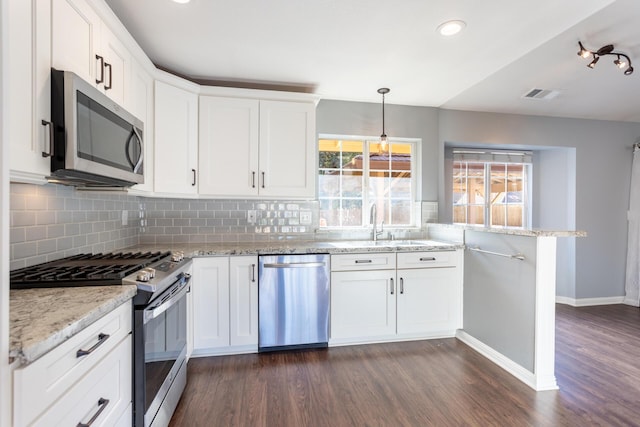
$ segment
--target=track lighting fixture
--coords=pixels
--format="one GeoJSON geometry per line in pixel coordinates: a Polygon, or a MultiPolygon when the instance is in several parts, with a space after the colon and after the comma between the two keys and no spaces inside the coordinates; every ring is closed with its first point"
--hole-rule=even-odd
{"type": "Polygon", "coordinates": [[[578,42],[580,50],[576,53],[580,56],[585,59],[592,55],[592,61],[587,66],[593,69],[601,57],[607,55],[613,55],[617,58],[613,62],[618,68],[623,69],[626,67],[623,74],[628,75],[632,74],[634,70],[631,64],[630,58],[626,54],[619,52],[614,52],[614,46],[610,44],[602,47],[596,51],[592,51],[585,48],[580,41],[578,42]]]}
{"type": "Polygon", "coordinates": [[[391,89],[387,88],[380,88],[377,92],[382,95],[382,133],[380,137],[381,147],[385,151],[387,147],[387,136],[385,132],[385,94],[389,93],[391,89]]]}

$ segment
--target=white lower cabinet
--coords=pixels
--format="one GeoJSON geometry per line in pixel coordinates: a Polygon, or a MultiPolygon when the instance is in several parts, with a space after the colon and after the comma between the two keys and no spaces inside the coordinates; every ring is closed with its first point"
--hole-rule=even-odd
{"type": "Polygon", "coordinates": [[[14,426],[84,425],[93,420],[92,426],[130,425],[132,421],[131,411],[132,393],[132,344],[131,337],[132,305],[128,302],[89,326],[37,360],[14,371],[14,426]],[[87,354],[78,354],[79,349],[88,350],[87,354]]]}
{"type": "Polygon", "coordinates": [[[453,336],[458,328],[462,327],[462,294],[461,251],[444,252],[421,252],[333,255],[331,262],[333,270],[331,276],[331,335],[330,344],[335,345],[398,340],[432,338],[453,336]]]}
{"type": "Polygon", "coordinates": [[[257,256],[236,256],[232,257],[206,257],[194,259],[192,286],[192,311],[190,315],[192,324],[193,356],[200,356],[249,352],[256,352],[258,344],[257,263],[257,256]]]}
{"type": "Polygon", "coordinates": [[[379,270],[375,271],[359,271],[337,272],[331,273],[331,341],[345,339],[350,342],[355,338],[365,340],[394,335],[396,330],[396,301],[394,288],[395,270],[379,270]]]}

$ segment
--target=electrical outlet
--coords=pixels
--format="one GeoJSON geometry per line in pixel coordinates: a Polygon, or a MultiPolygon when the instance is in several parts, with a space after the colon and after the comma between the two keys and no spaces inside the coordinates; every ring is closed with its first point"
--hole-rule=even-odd
{"type": "Polygon", "coordinates": [[[256,222],[256,210],[248,210],[247,213],[247,220],[248,224],[255,224],[256,222]]]}
{"type": "Polygon", "coordinates": [[[122,213],[122,224],[123,226],[127,226],[128,224],[128,212],[127,210],[123,210],[122,213]]]}
{"type": "Polygon", "coordinates": [[[312,220],[312,215],[311,211],[300,210],[300,224],[308,225],[311,224],[312,220]]]}

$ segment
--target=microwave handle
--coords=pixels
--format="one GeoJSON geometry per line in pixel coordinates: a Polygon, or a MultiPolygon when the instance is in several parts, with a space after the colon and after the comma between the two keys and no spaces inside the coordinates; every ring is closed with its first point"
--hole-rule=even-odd
{"type": "Polygon", "coordinates": [[[125,146],[125,153],[127,160],[132,168],[134,173],[137,173],[143,161],[143,153],[142,140],[137,130],[134,125],[125,146]],[[129,154],[129,146],[134,135],[137,139],[140,150],[140,155],[135,166],[129,154]]]}

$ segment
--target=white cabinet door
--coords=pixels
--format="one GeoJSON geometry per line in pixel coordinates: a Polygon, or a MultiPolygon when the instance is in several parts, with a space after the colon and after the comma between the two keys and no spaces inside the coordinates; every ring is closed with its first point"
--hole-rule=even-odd
{"type": "Polygon", "coordinates": [[[193,304],[193,334],[194,354],[201,350],[229,345],[229,257],[208,257],[193,259],[193,276],[191,289],[193,304]]]}
{"type": "MultiPolygon", "coordinates": [[[[131,106],[125,103],[126,94],[130,90],[129,81],[131,74],[131,66],[132,58],[130,53],[127,49],[113,33],[103,24],[101,30],[101,47],[100,52],[104,57],[104,83],[102,86],[106,95],[119,104],[130,110],[131,106]]],[[[144,118],[140,117],[139,118],[144,121],[144,118]]]]}
{"type": "Polygon", "coordinates": [[[458,268],[434,268],[398,270],[397,275],[398,284],[397,307],[397,334],[440,334],[449,336],[454,333],[456,329],[462,327],[460,323],[460,309],[461,299],[458,281],[458,268]]]}
{"type": "Polygon", "coordinates": [[[363,271],[331,272],[331,340],[345,339],[354,342],[371,340],[371,338],[393,336],[396,332],[396,297],[395,270],[380,270],[376,271],[363,271]]]}
{"type": "Polygon", "coordinates": [[[230,266],[230,346],[253,346],[257,351],[258,341],[258,299],[257,266],[258,260],[256,256],[234,256],[229,258],[230,266]]]}
{"type": "Polygon", "coordinates": [[[52,45],[52,67],[59,70],[72,71],[88,82],[96,84],[96,80],[103,76],[96,55],[102,56],[95,50],[99,45],[102,22],[99,17],[87,2],[83,0],[52,0],[52,45]]]}
{"type": "Polygon", "coordinates": [[[160,81],[155,81],[155,103],[154,130],[155,142],[154,151],[155,161],[154,188],[156,192],[184,195],[197,193],[197,157],[198,101],[197,95],[188,91],[160,81]]]}
{"type": "Polygon", "coordinates": [[[314,197],[316,176],[315,110],[315,104],[277,101],[260,101],[260,145],[259,162],[260,168],[259,175],[260,195],[265,196],[290,197],[314,197]]]}
{"type": "Polygon", "coordinates": [[[50,150],[49,128],[42,125],[42,120],[50,122],[50,37],[51,31],[49,2],[11,1],[8,5],[8,35],[12,45],[8,52],[7,66],[11,84],[7,86],[7,100],[10,119],[7,123],[10,151],[10,177],[12,181],[43,184],[50,173],[50,159],[41,154],[50,150]]]}
{"type": "Polygon", "coordinates": [[[251,99],[224,98],[209,96],[201,96],[199,107],[199,167],[200,173],[199,194],[204,195],[225,196],[258,195],[258,137],[259,115],[259,101],[251,99]]]}
{"type": "Polygon", "coordinates": [[[125,103],[129,106],[130,112],[144,123],[143,137],[144,149],[144,161],[143,165],[144,179],[144,183],[136,185],[132,189],[148,192],[153,192],[154,170],[154,149],[154,85],[152,76],[136,61],[132,61],[130,91],[127,92],[127,98],[125,103]]]}

